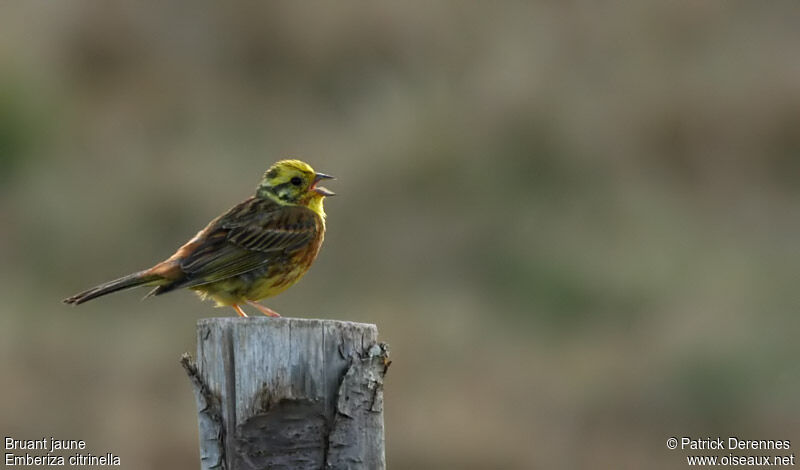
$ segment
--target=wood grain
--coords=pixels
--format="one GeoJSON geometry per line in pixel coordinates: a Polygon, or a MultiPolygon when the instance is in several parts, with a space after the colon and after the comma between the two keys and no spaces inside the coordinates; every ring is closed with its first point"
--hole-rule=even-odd
{"type": "Polygon", "coordinates": [[[377,343],[378,333],[375,325],[336,321],[286,318],[213,318],[200,320],[197,326],[198,348],[196,366],[187,354],[181,361],[191,380],[198,409],[201,469],[249,470],[254,469],[384,469],[383,380],[388,364],[388,346],[377,343]]]}

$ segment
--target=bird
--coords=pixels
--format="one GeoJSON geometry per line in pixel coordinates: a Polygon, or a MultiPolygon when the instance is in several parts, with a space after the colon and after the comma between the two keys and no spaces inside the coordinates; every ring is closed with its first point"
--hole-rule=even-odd
{"type": "Polygon", "coordinates": [[[278,313],[257,302],[263,299],[277,295],[296,283],[309,269],[319,252],[324,239],[326,215],[323,206],[323,199],[336,194],[319,185],[320,181],[334,178],[327,174],[315,172],[309,164],[296,159],[286,159],[274,163],[264,174],[253,195],[214,219],[167,259],[147,269],[104,283],[63,300],[67,304],[78,305],[101,296],[139,286],[148,286],[153,288],[145,297],[157,296],[181,288],[193,289],[203,300],[214,300],[217,307],[230,306],[241,317],[248,317],[241,305],[250,305],[269,317],[280,317],[278,313]]]}

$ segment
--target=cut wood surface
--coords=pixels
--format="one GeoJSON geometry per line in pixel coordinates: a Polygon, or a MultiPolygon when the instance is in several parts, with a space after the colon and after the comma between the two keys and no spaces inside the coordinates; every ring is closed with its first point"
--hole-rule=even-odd
{"type": "Polygon", "coordinates": [[[181,360],[191,380],[198,408],[201,469],[249,470],[262,469],[385,469],[383,418],[383,378],[389,363],[387,345],[377,343],[378,332],[375,325],[340,321],[285,318],[211,318],[199,320],[197,325],[198,347],[196,365],[187,354],[181,360]]]}

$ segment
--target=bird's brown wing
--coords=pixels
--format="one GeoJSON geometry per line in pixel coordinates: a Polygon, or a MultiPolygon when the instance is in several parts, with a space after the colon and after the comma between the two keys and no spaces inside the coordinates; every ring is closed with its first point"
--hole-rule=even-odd
{"type": "Polygon", "coordinates": [[[284,258],[290,253],[313,240],[320,229],[320,217],[308,208],[297,206],[282,206],[265,199],[251,198],[235,207],[214,221],[192,241],[187,243],[185,253],[171,259],[184,275],[173,284],[156,289],[155,295],[181,287],[192,287],[215,282],[246,273],[266,266],[270,263],[284,258]]]}

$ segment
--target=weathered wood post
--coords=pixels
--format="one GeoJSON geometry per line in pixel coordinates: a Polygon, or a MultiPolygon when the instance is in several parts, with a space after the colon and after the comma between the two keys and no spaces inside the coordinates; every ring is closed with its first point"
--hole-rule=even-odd
{"type": "Polygon", "coordinates": [[[389,363],[387,345],[378,343],[376,325],[337,321],[284,318],[210,318],[198,320],[197,364],[186,354],[180,359],[192,382],[198,409],[201,469],[245,470],[266,469],[385,469],[383,414],[383,378],[389,363]]]}

